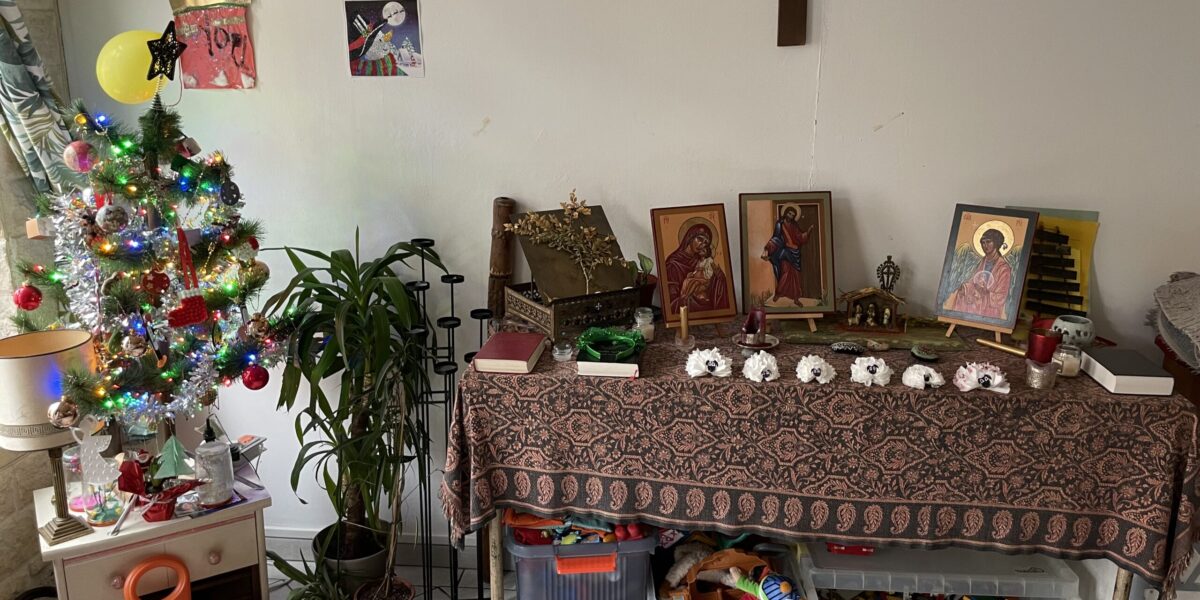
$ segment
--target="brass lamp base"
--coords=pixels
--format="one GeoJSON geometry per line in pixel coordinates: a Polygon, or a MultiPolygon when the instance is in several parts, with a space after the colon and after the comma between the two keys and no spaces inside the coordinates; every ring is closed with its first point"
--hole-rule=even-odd
{"type": "Polygon", "coordinates": [[[54,447],[48,449],[54,481],[54,503],[56,516],[44,525],[39,528],[39,533],[50,546],[65,542],[88,534],[92,532],[91,527],[78,519],[69,515],[67,505],[68,501],[65,486],[65,479],[63,468],[61,447],[54,447]]]}
{"type": "Polygon", "coordinates": [[[37,530],[45,541],[52,546],[64,542],[92,533],[91,527],[74,517],[55,517],[37,530]]]}

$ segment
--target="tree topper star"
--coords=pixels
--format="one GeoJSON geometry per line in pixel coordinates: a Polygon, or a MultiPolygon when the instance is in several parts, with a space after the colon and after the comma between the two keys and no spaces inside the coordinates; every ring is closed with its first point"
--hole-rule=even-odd
{"type": "Polygon", "coordinates": [[[151,40],[147,42],[152,59],[146,79],[151,80],[159,76],[163,76],[172,81],[174,77],[176,60],[183,54],[188,45],[179,41],[176,35],[175,23],[172,19],[168,24],[161,37],[156,40],[151,40]]]}

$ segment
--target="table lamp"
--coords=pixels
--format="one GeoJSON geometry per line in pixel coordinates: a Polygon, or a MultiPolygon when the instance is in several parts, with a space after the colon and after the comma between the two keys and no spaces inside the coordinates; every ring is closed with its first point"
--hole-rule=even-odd
{"type": "Polygon", "coordinates": [[[39,528],[39,532],[50,546],[90,533],[90,527],[77,518],[69,516],[62,460],[62,447],[74,442],[70,429],[57,428],[49,422],[47,413],[51,404],[60,400],[66,375],[71,370],[93,372],[96,363],[91,334],[84,331],[63,329],[30,333],[0,339],[0,448],[22,452],[48,450],[54,477],[54,493],[55,517],[39,528]]]}

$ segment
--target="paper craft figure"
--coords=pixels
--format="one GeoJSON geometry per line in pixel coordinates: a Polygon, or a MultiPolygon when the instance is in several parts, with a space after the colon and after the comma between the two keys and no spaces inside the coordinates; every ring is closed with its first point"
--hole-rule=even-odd
{"type": "Polygon", "coordinates": [[[80,446],[80,458],[83,478],[85,485],[101,486],[116,481],[120,473],[115,465],[100,454],[108,448],[111,442],[111,435],[95,435],[101,428],[101,423],[94,415],[89,415],[82,420],[79,428],[73,429],[72,433],[80,446]]]}
{"type": "Polygon", "coordinates": [[[194,470],[186,462],[186,451],[176,436],[172,436],[165,444],[157,460],[157,468],[154,474],[154,478],[160,480],[194,474],[194,470]]]}

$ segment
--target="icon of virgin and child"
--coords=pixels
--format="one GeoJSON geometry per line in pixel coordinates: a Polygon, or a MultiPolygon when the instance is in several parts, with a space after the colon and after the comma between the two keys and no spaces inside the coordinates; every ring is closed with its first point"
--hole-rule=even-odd
{"type": "Polygon", "coordinates": [[[705,220],[690,220],[684,226],[679,245],[667,258],[663,269],[670,301],[669,312],[678,313],[681,307],[686,306],[690,314],[731,309],[728,275],[714,258],[715,243],[713,226],[705,220]]]}

